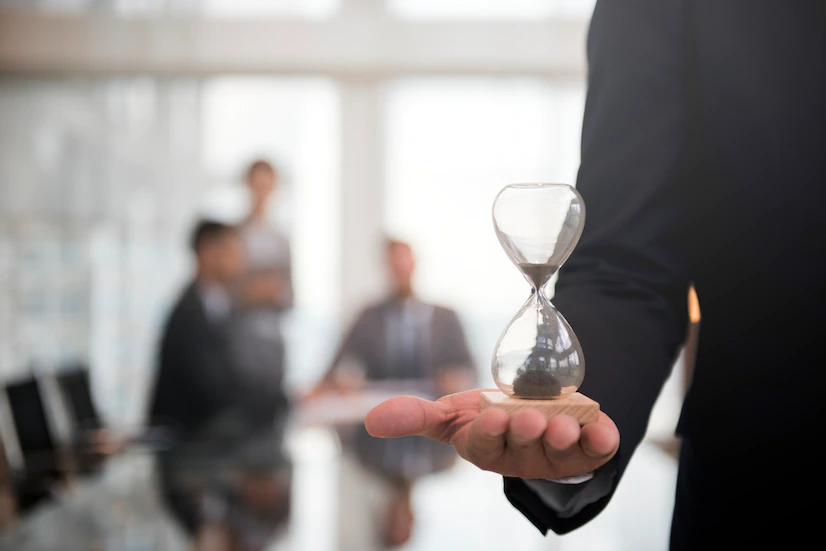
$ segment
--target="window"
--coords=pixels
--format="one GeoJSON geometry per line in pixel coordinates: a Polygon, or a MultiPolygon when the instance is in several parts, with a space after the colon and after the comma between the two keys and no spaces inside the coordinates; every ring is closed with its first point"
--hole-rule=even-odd
{"type": "Polygon", "coordinates": [[[414,78],[395,81],[387,90],[385,131],[387,138],[385,226],[389,232],[411,241],[418,256],[417,286],[423,295],[456,308],[464,319],[485,379],[489,378],[489,356],[498,336],[529,295],[529,287],[499,245],[492,226],[491,209],[495,195],[507,184],[518,182],[560,182],[574,184],[579,156],[579,139],[585,87],[578,83],[555,82],[541,79],[414,78]]]}
{"type": "Polygon", "coordinates": [[[336,85],[325,79],[249,79],[233,77],[198,80],[139,77],[92,80],[10,80],[0,83],[0,110],[11,114],[0,128],[0,162],[1,196],[9,200],[0,202],[0,354],[0,375],[7,377],[36,365],[47,370],[77,358],[90,362],[104,415],[116,422],[132,422],[143,412],[143,392],[154,376],[156,339],[172,301],[191,275],[191,259],[186,242],[193,218],[199,213],[236,218],[244,207],[243,187],[238,182],[245,163],[255,156],[271,156],[282,168],[287,178],[274,218],[291,236],[294,248],[296,307],[291,323],[290,374],[315,379],[333,339],[339,298],[338,183],[338,107],[336,85]]]}
{"type": "Polygon", "coordinates": [[[78,13],[101,11],[123,16],[201,15],[215,18],[287,17],[314,19],[330,17],[338,8],[341,0],[102,0],[0,0],[0,8],[31,9],[45,12],[62,13],[78,13]]]}
{"type": "Polygon", "coordinates": [[[506,2],[499,0],[387,0],[391,12],[402,17],[417,19],[529,19],[557,16],[589,17],[594,5],[594,0],[510,0],[506,2]]]}

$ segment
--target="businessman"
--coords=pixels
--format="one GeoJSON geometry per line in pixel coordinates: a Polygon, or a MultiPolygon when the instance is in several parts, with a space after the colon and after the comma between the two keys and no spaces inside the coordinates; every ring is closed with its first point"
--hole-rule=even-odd
{"type": "Polygon", "coordinates": [[[196,262],[196,272],[192,281],[182,291],[165,324],[159,350],[159,368],[150,403],[149,424],[166,427],[175,434],[175,445],[158,453],[160,490],[166,506],[190,538],[196,551],[207,548],[256,550],[266,548],[284,527],[289,514],[291,465],[282,445],[281,395],[279,385],[269,389],[264,383],[257,392],[249,377],[264,377],[240,368],[233,344],[234,308],[231,289],[247,265],[243,242],[236,227],[205,219],[197,223],[193,231],[191,245],[196,262]]]}
{"type": "Polygon", "coordinates": [[[149,409],[150,422],[163,425],[174,430],[178,439],[187,439],[219,412],[231,406],[232,400],[230,389],[233,361],[227,335],[227,329],[232,311],[231,286],[245,267],[243,244],[236,229],[220,222],[204,220],[198,222],[192,231],[191,246],[196,265],[196,272],[193,279],[182,291],[165,324],[159,350],[159,365],[149,409]]]}
{"type": "MultiPolygon", "coordinates": [[[[363,309],[358,315],[344,338],[328,372],[316,390],[346,392],[362,385],[396,384],[427,394],[439,396],[472,388],[476,385],[476,373],[458,314],[452,309],[425,301],[414,293],[413,279],[416,263],[411,244],[397,240],[389,240],[385,245],[386,270],[390,284],[390,292],[386,298],[363,309]]],[[[344,440],[363,470],[364,478],[386,488],[388,497],[375,514],[381,517],[378,540],[382,546],[400,546],[411,537],[414,524],[414,514],[411,493],[415,483],[430,474],[442,471],[453,465],[457,457],[455,450],[448,445],[416,436],[392,440],[375,439],[361,427],[344,440]]],[[[364,548],[362,543],[343,542],[346,548],[364,548]]]]}
{"type": "Polygon", "coordinates": [[[826,215],[826,4],[820,0],[598,0],[588,35],[588,85],[578,186],[589,214],[580,244],[561,271],[553,301],[567,317],[582,343],[588,370],[581,391],[601,403],[601,419],[581,427],[564,415],[546,421],[532,409],[510,416],[497,410],[478,412],[478,390],[430,402],[404,396],[379,405],[365,420],[369,433],[386,438],[419,433],[454,445],[462,456],[482,468],[503,474],[506,497],[540,530],[564,534],[584,525],[606,507],[644,434],[651,411],[686,333],[686,294],[693,282],[704,317],[696,363],[677,429],[682,441],[671,533],[671,550],[765,547],[781,541],[785,549],[820,539],[817,501],[824,495],[822,456],[819,452],[824,436],[822,332],[826,324],[826,215]]]}

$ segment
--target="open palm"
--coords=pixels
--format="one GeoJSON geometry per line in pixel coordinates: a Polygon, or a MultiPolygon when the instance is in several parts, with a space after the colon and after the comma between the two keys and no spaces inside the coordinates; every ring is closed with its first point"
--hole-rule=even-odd
{"type": "Polygon", "coordinates": [[[494,408],[481,411],[479,404],[481,388],[446,396],[434,402],[410,396],[400,396],[381,403],[370,411],[365,420],[365,428],[374,437],[389,438],[413,435],[421,435],[453,446],[460,456],[484,470],[495,472],[506,476],[527,479],[550,479],[578,475],[592,471],[611,459],[619,446],[619,433],[614,422],[602,411],[598,420],[581,427],[571,416],[559,415],[548,419],[538,410],[524,409],[511,414],[503,410],[494,408]]]}

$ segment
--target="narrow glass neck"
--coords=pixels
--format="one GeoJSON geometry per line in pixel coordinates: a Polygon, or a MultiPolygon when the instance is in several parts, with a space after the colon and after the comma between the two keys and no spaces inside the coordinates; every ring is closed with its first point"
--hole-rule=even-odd
{"type": "Polygon", "coordinates": [[[532,286],[530,296],[525,304],[523,308],[530,304],[538,311],[544,308],[548,308],[556,310],[556,308],[548,297],[542,291],[542,287],[538,290],[532,286]]]}

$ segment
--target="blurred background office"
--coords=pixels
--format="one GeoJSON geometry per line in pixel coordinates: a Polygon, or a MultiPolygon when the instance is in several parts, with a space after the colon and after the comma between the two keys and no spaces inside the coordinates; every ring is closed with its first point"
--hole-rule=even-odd
{"type": "MultiPolygon", "coordinates": [[[[530,181],[575,183],[586,82],[585,41],[592,0],[0,0],[0,375],[5,390],[0,396],[0,549],[179,550],[190,546],[156,493],[152,450],[166,441],[147,427],[146,407],[156,372],[156,354],[163,324],[193,269],[188,240],[195,222],[203,217],[233,225],[247,220],[255,201],[244,181],[251,161],[264,158],[277,167],[278,185],[261,218],[290,245],[291,308],[279,313],[285,393],[297,398],[313,389],[325,374],[345,332],[361,309],[386,295],[383,239],[390,234],[411,244],[416,253],[415,287],[420,298],[457,311],[481,385],[490,386],[490,354],[499,335],[530,290],[498,245],[489,217],[493,197],[507,183],[530,181]],[[28,452],[49,449],[52,460],[28,452]]],[[[419,482],[411,492],[417,527],[403,549],[658,550],[667,548],[675,472],[673,431],[692,356],[689,344],[665,388],[637,457],[607,512],[567,537],[541,536],[501,495],[501,478],[460,462],[419,482]]],[[[341,507],[354,487],[342,478],[338,425],[356,423],[380,392],[293,409],[285,441],[293,464],[289,528],[270,544],[271,549],[347,551],[339,535],[341,507]]],[[[371,519],[353,519],[352,526],[373,530],[371,519]]]]}

